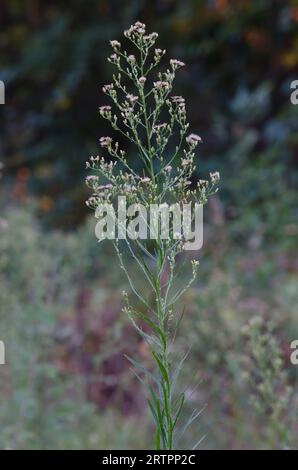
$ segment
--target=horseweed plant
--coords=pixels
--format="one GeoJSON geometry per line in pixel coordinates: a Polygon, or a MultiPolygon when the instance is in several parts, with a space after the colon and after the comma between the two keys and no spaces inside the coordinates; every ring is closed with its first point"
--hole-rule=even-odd
{"type": "Polygon", "coordinates": [[[251,319],[249,323],[245,325],[242,332],[247,342],[247,350],[248,354],[244,356],[244,377],[249,384],[251,395],[251,403],[258,416],[266,420],[267,425],[265,429],[265,433],[262,437],[263,444],[267,444],[270,449],[275,448],[287,449],[293,441],[292,430],[292,419],[289,411],[293,394],[293,390],[289,383],[289,378],[285,370],[282,357],[282,351],[276,339],[275,334],[276,325],[273,321],[266,322],[261,316],[256,316],[251,319]]]}
{"type": "MultiPolygon", "coordinates": [[[[103,86],[103,91],[112,101],[113,106],[105,105],[100,107],[100,115],[111,123],[112,128],[136,147],[138,158],[136,165],[131,165],[119,144],[111,136],[100,137],[100,145],[113,158],[107,162],[103,156],[92,156],[86,167],[98,172],[87,177],[87,184],[94,192],[85,204],[96,211],[100,204],[114,204],[116,196],[123,196],[132,204],[140,203],[147,208],[154,203],[166,209],[170,204],[205,204],[210,196],[216,192],[219,179],[219,172],[211,173],[209,180],[200,180],[194,189],[190,179],[195,169],[195,149],[202,139],[196,134],[188,132],[189,125],[186,120],[185,98],[171,94],[176,71],[186,64],[172,58],[165,72],[153,73],[167,51],[154,47],[158,33],[147,34],[145,24],[137,22],[123,33],[136,49],[135,55],[125,51],[118,40],[109,41],[114,52],[107,60],[116,67],[117,73],[113,75],[113,83],[103,86]]],[[[177,377],[187,356],[179,360],[174,355],[174,342],[181,317],[175,310],[178,301],[196,278],[199,263],[197,259],[190,260],[191,277],[184,287],[177,287],[177,267],[181,265],[180,254],[185,249],[186,241],[184,237],[176,233],[172,226],[168,238],[162,236],[160,222],[155,240],[147,240],[143,237],[124,237],[124,246],[151,289],[147,297],[140,290],[127,267],[123,249],[117,238],[113,241],[121,267],[125,272],[132,291],[137,300],[136,305],[132,306],[127,293],[123,292],[125,305],[123,310],[147,345],[155,365],[155,370],[128,357],[138,377],[147,389],[148,403],[156,425],[155,444],[157,449],[173,449],[177,444],[179,436],[186,428],[178,426],[185,399],[184,392],[176,393],[177,377]]],[[[187,424],[191,423],[200,412],[194,411],[187,424]]]]}

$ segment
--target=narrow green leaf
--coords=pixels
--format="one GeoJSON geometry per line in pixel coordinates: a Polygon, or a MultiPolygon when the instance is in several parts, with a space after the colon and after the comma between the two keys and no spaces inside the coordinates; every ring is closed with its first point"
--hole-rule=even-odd
{"type": "Polygon", "coordinates": [[[186,394],[182,393],[179,405],[174,420],[173,427],[174,429],[176,425],[180,416],[181,412],[182,411],[185,400],[185,395],[186,394]]]}
{"type": "Polygon", "coordinates": [[[160,431],[158,427],[155,434],[155,446],[156,450],[160,450],[160,431]]]}
{"type": "Polygon", "coordinates": [[[169,396],[170,394],[170,382],[169,378],[168,373],[158,354],[154,351],[152,351],[152,355],[153,355],[156,361],[160,371],[166,383],[168,391],[169,396]]]}

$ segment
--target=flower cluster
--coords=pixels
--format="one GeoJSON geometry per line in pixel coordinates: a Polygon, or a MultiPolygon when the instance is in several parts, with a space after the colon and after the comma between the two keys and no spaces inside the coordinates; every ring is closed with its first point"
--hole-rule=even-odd
{"type": "MultiPolygon", "coordinates": [[[[120,149],[118,142],[114,142],[111,136],[100,137],[100,146],[110,154],[114,165],[107,165],[102,158],[91,160],[91,168],[98,170],[104,180],[113,186],[106,192],[99,184],[93,184],[93,198],[99,195],[99,201],[105,196],[111,199],[113,195],[126,193],[130,197],[144,201],[160,203],[167,202],[195,202],[206,203],[210,195],[214,193],[219,180],[219,172],[210,173],[210,180],[199,181],[196,185],[192,184],[192,176],[196,166],[195,148],[203,140],[195,133],[188,133],[189,125],[187,121],[185,100],[182,96],[171,94],[176,71],[185,65],[181,60],[171,59],[165,72],[159,72],[155,79],[153,71],[167,51],[156,47],[153,52],[152,62],[145,65],[149,58],[151,48],[158,37],[157,33],[147,34],[145,24],[137,22],[124,32],[124,36],[134,44],[138,50],[138,54],[128,54],[118,40],[109,41],[114,52],[108,59],[118,68],[118,73],[113,76],[113,82],[103,86],[102,90],[112,101],[113,106],[104,103],[99,109],[100,115],[111,123],[112,128],[135,145],[141,163],[143,177],[138,176],[128,162],[124,151],[120,149]],[[171,147],[171,142],[176,136],[180,136],[170,159],[165,157],[171,147]],[[117,175],[114,171],[116,161],[121,162],[117,175]],[[166,122],[159,119],[167,113],[169,118],[166,122]],[[152,112],[147,110],[153,105],[152,112]],[[128,81],[133,85],[128,88],[128,81]]],[[[93,178],[88,182],[96,182],[93,178]]]]}

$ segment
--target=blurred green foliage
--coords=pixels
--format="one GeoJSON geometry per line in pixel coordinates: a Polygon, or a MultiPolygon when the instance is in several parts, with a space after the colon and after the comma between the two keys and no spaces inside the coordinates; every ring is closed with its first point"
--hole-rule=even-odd
{"type": "Polygon", "coordinates": [[[130,438],[131,427],[137,425],[136,419],[128,419],[131,414],[131,400],[136,411],[138,400],[126,391],[132,387],[130,375],[125,368],[117,366],[123,356],[123,351],[130,351],[133,340],[123,337],[123,322],[119,316],[119,309],[114,312],[107,304],[107,300],[116,289],[115,283],[118,275],[109,276],[110,288],[103,277],[107,267],[107,260],[95,260],[93,253],[96,243],[90,224],[76,233],[65,235],[59,232],[43,232],[32,215],[31,207],[24,210],[10,208],[6,218],[0,218],[0,335],[5,345],[6,365],[0,367],[0,418],[1,424],[0,449],[102,448],[140,445],[140,432],[137,442],[130,438]],[[128,376],[128,385],[122,380],[121,390],[115,392],[115,384],[121,375],[128,376]],[[123,430],[114,438],[114,422],[122,422],[123,430]],[[106,315],[111,316],[108,324],[103,320],[106,315]],[[98,413],[99,406],[104,411],[98,413]],[[109,410],[107,404],[113,404],[109,410]],[[119,415],[121,409],[124,416],[119,415]],[[111,321],[114,326],[109,328],[111,321]]]}
{"type": "MultiPolygon", "coordinates": [[[[81,221],[86,213],[83,203],[86,193],[83,181],[84,162],[91,153],[98,153],[98,138],[106,133],[105,123],[98,118],[98,105],[102,103],[101,86],[109,80],[111,70],[106,58],[110,51],[108,39],[115,38],[136,19],[144,20],[148,25],[148,30],[157,30],[160,35],[160,43],[167,48],[169,57],[176,57],[186,61],[187,67],[181,72],[177,90],[188,98],[188,109],[193,129],[201,134],[205,144],[201,147],[200,170],[202,173],[220,168],[223,178],[221,197],[226,203],[225,211],[233,218],[248,205],[253,208],[264,202],[265,223],[275,224],[272,206],[280,199],[280,193],[294,187],[297,182],[296,164],[298,136],[297,108],[290,103],[290,83],[298,74],[298,5],[296,1],[210,0],[143,0],[123,2],[116,0],[92,0],[87,3],[79,0],[68,2],[56,0],[51,2],[4,0],[1,6],[0,78],[6,83],[7,104],[1,107],[0,154],[5,163],[6,183],[14,186],[14,196],[22,198],[26,192],[38,194],[40,209],[49,222],[70,227],[81,221]]],[[[249,227],[256,222],[252,219],[248,221],[249,227]]]]}
{"type": "MultiPolygon", "coordinates": [[[[188,64],[179,75],[176,91],[186,97],[192,130],[202,136],[204,144],[200,147],[199,166],[200,177],[212,170],[221,171],[222,181],[219,197],[214,197],[205,212],[205,231],[200,280],[184,300],[186,311],[180,336],[181,350],[193,346],[182,384],[197,379],[200,385],[187,395],[190,408],[207,406],[193,435],[185,435],[185,447],[207,433],[202,446],[208,448],[283,448],[285,443],[268,441],[268,416],[255,413],[249,398],[256,393],[247,382],[254,356],[251,346],[244,341],[240,330],[255,316],[275,322],[274,341],[283,365],[281,391],[289,385],[293,391],[281,418],[292,433],[291,447],[297,447],[297,369],[289,364],[289,343],[298,337],[297,310],[298,274],[297,245],[297,199],[298,107],[290,103],[290,82],[298,77],[298,2],[294,0],[140,0],[40,1],[2,0],[0,10],[0,79],[6,83],[6,104],[0,107],[0,159],[3,163],[0,198],[0,338],[6,343],[8,365],[0,368],[0,448],[137,448],[146,446],[150,425],[142,412],[145,400],[122,354],[127,352],[147,358],[146,348],[134,335],[120,314],[120,293],[124,283],[109,246],[98,246],[93,233],[93,222],[86,220],[84,173],[85,162],[90,154],[98,153],[98,138],[108,132],[96,109],[102,102],[101,86],[110,81],[111,70],[106,60],[109,39],[119,39],[121,32],[137,19],[146,22],[148,29],[160,33],[160,44],[168,49],[168,57],[182,59],[188,64]],[[52,227],[68,228],[68,234],[52,227]]],[[[133,162],[136,156],[127,149],[133,162]]]]}
{"type": "MultiPolygon", "coordinates": [[[[71,234],[42,230],[28,206],[22,209],[9,206],[0,222],[0,337],[6,347],[7,365],[0,367],[0,412],[1,426],[0,447],[16,449],[85,448],[145,448],[150,441],[151,423],[145,413],[144,396],[123,354],[149,360],[146,344],[139,340],[120,311],[121,290],[129,290],[107,245],[98,246],[93,233],[93,219],[71,234]]],[[[186,432],[181,441],[182,448],[188,448],[206,434],[200,448],[258,448],[263,449],[297,447],[297,389],[298,369],[290,364],[290,343],[298,334],[296,311],[298,288],[298,258],[291,257],[276,244],[248,252],[224,236],[229,233],[213,223],[207,228],[208,237],[203,250],[199,281],[185,296],[178,309],[186,312],[178,336],[179,349],[189,353],[179,386],[186,389],[186,405],[190,410],[205,408],[191,433],[186,432]],[[264,325],[274,322],[276,330],[268,336],[255,335],[253,348],[242,336],[242,331],[254,316],[263,319],[264,325]],[[268,410],[256,414],[252,399],[262,401],[264,396],[257,397],[260,380],[272,386],[275,394],[268,410]],[[274,352],[278,360],[278,369],[271,369],[269,378],[263,363],[256,361],[258,339],[262,348],[270,352],[274,341],[274,352]],[[283,442],[279,432],[271,434],[271,410],[278,410],[278,416],[289,436],[283,442]],[[282,402],[286,388],[290,390],[288,401],[282,402]]],[[[276,359],[269,354],[266,358],[270,364],[276,359]]]]}

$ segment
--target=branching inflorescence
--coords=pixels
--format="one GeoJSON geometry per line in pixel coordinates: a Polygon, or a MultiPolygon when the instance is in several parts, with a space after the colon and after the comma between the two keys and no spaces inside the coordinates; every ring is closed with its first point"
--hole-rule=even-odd
{"type": "MultiPolygon", "coordinates": [[[[112,102],[100,107],[100,115],[110,123],[114,131],[119,133],[122,140],[126,139],[135,146],[137,157],[136,164],[132,164],[118,142],[109,136],[100,137],[100,145],[112,157],[107,161],[103,156],[92,156],[86,167],[98,173],[87,177],[86,183],[94,192],[87,202],[88,206],[96,211],[100,204],[113,203],[116,197],[124,196],[130,204],[141,204],[147,208],[154,203],[167,209],[170,204],[182,205],[192,203],[205,204],[210,196],[216,192],[219,179],[219,172],[211,173],[209,180],[199,180],[195,186],[191,181],[195,168],[195,149],[202,139],[197,134],[189,133],[184,98],[172,94],[173,83],[177,70],[186,65],[179,60],[171,59],[165,72],[155,73],[167,51],[155,47],[158,33],[147,34],[145,24],[137,22],[123,34],[136,50],[135,54],[127,53],[116,39],[110,42],[113,52],[108,61],[116,67],[117,71],[113,76],[113,82],[102,87],[103,91],[112,102]]],[[[185,399],[184,392],[177,392],[177,377],[186,357],[174,361],[174,342],[180,316],[175,310],[178,301],[196,278],[199,263],[197,259],[190,260],[191,274],[190,279],[182,289],[177,287],[177,266],[182,264],[179,255],[185,248],[185,239],[172,228],[166,238],[161,235],[162,228],[159,224],[154,240],[124,237],[124,245],[150,287],[146,296],[138,287],[126,265],[124,249],[117,239],[114,243],[121,267],[126,274],[133,294],[136,300],[132,306],[127,293],[123,292],[125,304],[124,311],[148,346],[156,367],[154,371],[130,358],[136,373],[146,388],[148,395],[148,404],[156,424],[155,443],[156,449],[172,449],[178,445],[179,421],[185,399]]],[[[193,421],[197,413],[195,411],[188,422],[193,421]]]]}

